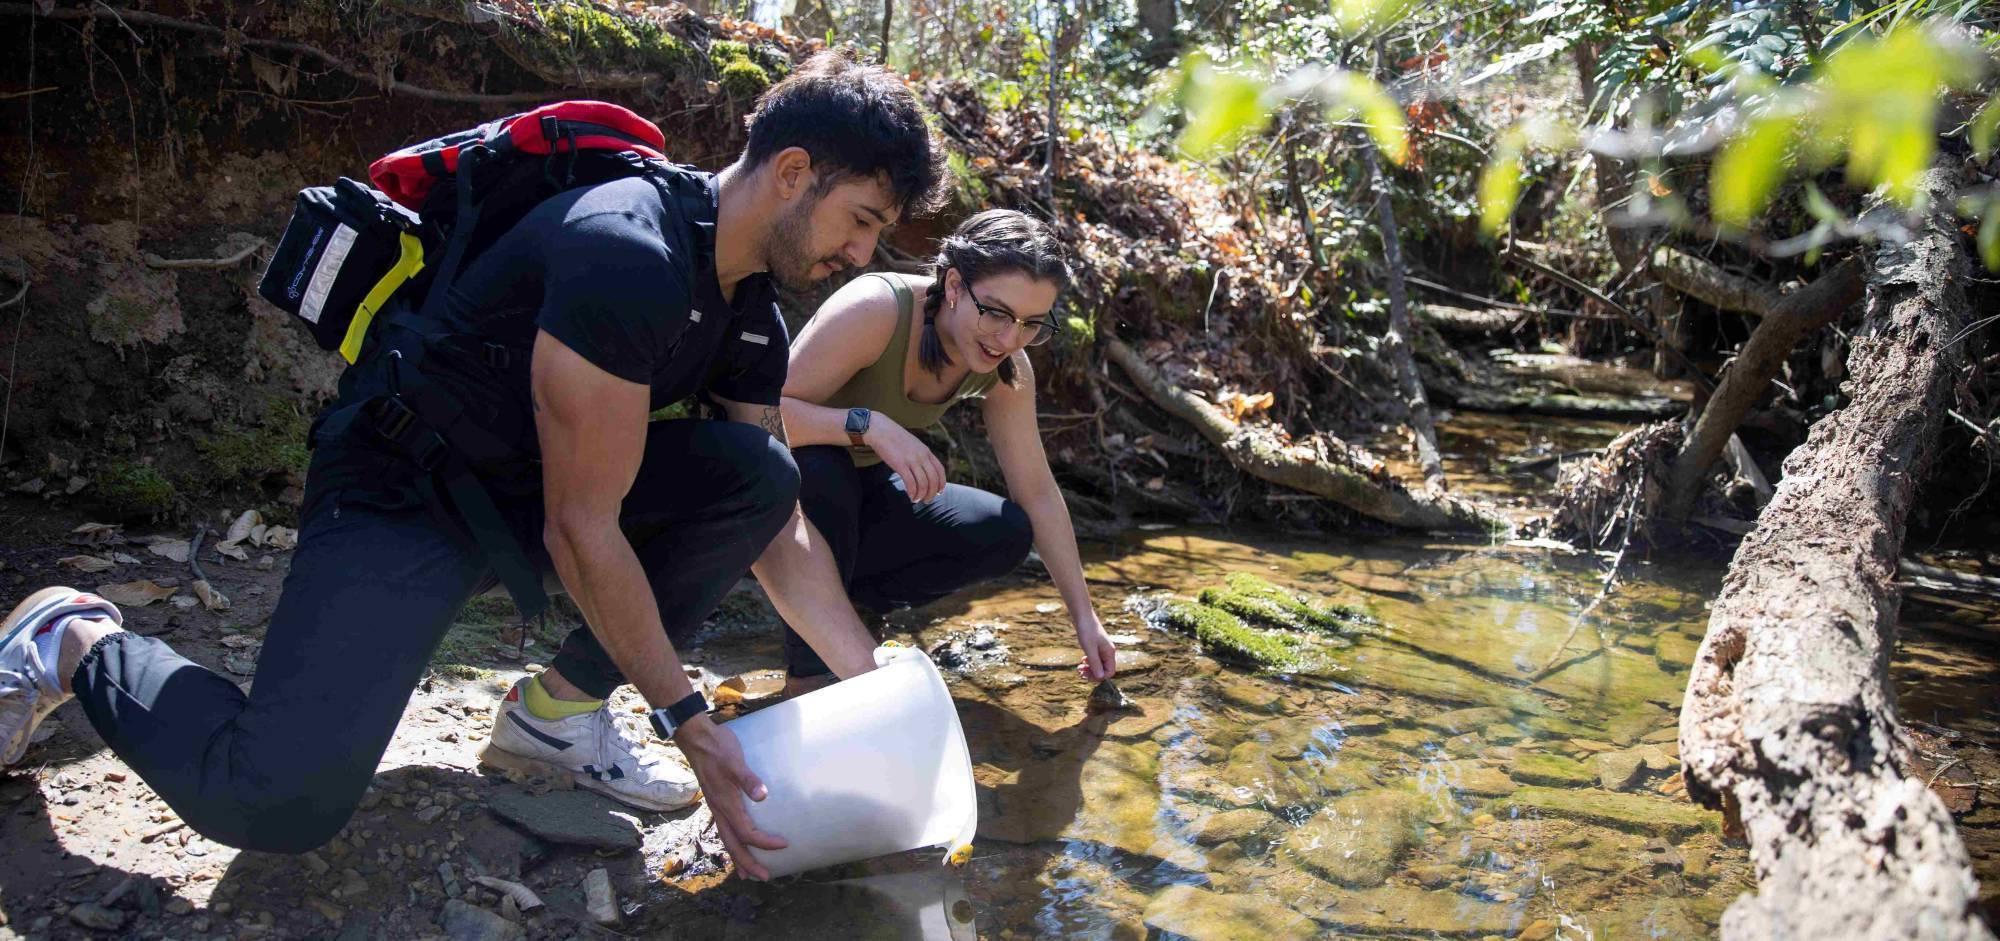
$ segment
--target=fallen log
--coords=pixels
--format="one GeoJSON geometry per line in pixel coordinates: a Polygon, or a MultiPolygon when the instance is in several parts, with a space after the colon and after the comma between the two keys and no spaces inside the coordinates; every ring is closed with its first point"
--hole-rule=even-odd
{"type": "Polygon", "coordinates": [[[1687,409],[1687,403],[1656,396],[1621,397],[1584,395],[1556,392],[1507,392],[1484,390],[1439,388],[1433,390],[1439,402],[1467,411],[1498,413],[1521,413],[1554,416],[1641,421],[1652,421],[1680,415],[1687,409]]]}
{"type": "Polygon", "coordinates": [[[1978,914],[1978,894],[1966,851],[1941,800],[1908,770],[1910,752],[1888,677],[1900,598],[1894,585],[1906,514],[1935,447],[1962,349],[1944,342],[1965,319],[1963,246],[1950,214],[1953,189],[1949,173],[1935,169],[1923,178],[1930,208],[1916,239],[1873,249],[1866,268],[1867,317],[1850,354],[1849,404],[1818,422],[1787,464],[1775,497],[1732,562],[1689,679],[1679,738],[1688,793],[1698,802],[1724,810],[1726,824],[1746,835],[1759,878],[1758,894],[1741,896],[1723,915],[1723,938],[1993,938],[1978,914]]]}
{"type": "Polygon", "coordinates": [[[1678,292],[1722,310],[1748,314],[1760,317],[1769,316],[1782,300],[1781,292],[1769,284],[1730,273],[1709,261],[1667,246],[1659,246],[1650,257],[1650,270],[1659,281],[1678,292]]]}
{"type": "Polygon", "coordinates": [[[1414,317],[1419,324],[1433,328],[1440,333],[1461,338],[1480,338],[1510,332],[1520,326],[1528,318],[1525,311],[1500,308],[1473,309],[1428,303],[1413,306],[1414,317]]]}
{"type": "Polygon", "coordinates": [[[1510,528],[1506,520],[1472,503],[1449,496],[1426,497],[1414,494],[1394,480],[1377,480],[1350,466],[1317,457],[1288,454],[1275,439],[1228,419],[1218,408],[1164,377],[1136,351],[1115,336],[1103,340],[1106,356],[1118,365],[1152,403],[1191,425],[1238,469],[1264,480],[1329,499],[1365,516],[1397,526],[1413,529],[1476,532],[1502,532],[1510,528]]]}
{"type": "Polygon", "coordinates": [[[1666,521],[1684,521],[1692,509],[1707,471],[1722,454],[1735,429],[1780,371],[1792,348],[1805,336],[1835,320],[1862,295],[1862,266],[1858,258],[1850,258],[1807,286],[1783,298],[1756,327],[1704,407],[1670,471],[1663,510],[1666,521]]]}

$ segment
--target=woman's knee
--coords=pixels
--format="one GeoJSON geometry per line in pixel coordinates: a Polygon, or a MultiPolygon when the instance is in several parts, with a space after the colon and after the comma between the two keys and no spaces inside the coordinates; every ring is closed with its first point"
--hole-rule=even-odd
{"type": "Polygon", "coordinates": [[[1032,522],[1023,508],[1012,501],[1003,501],[999,512],[983,523],[980,541],[983,549],[983,568],[991,578],[1009,573],[1025,560],[1033,546],[1034,536],[1032,522]]]}

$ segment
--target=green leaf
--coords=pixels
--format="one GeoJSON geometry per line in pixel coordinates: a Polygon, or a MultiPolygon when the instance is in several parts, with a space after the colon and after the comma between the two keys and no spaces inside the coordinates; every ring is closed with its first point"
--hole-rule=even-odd
{"type": "Polygon", "coordinates": [[[1808,213],[1822,225],[1829,225],[1836,222],[1842,217],[1840,211],[1825,196],[1818,187],[1809,182],[1805,186],[1805,200],[1808,213]]]}
{"type": "Polygon", "coordinates": [[[1983,108],[1973,119],[1969,128],[1969,137],[1978,159],[1984,161],[1994,152],[1996,142],[2000,142],[2000,96],[1997,96],[1986,104],[1983,108]]]}
{"type": "Polygon", "coordinates": [[[2000,272],[2000,198],[1989,202],[1976,236],[1977,247],[1984,264],[1989,271],[2000,272]]]}
{"type": "Polygon", "coordinates": [[[1490,235],[1497,235],[1506,225],[1518,201],[1521,185],[1521,162],[1518,144],[1504,139],[1496,147],[1492,157],[1482,171],[1479,183],[1479,198],[1482,230],[1490,235]]]}
{"type": "Polygon", "coordinates": [[[1273,107],[1266,84],[1243,75],[1218,69],[1203,56],[1190,56],[1183,70],[1181,94],[1188,121],[1179,139],[1180,150],[1193,158],[1205,158],[1220,148],[1263,130],[1270,121],[1273,107]]]}
{"type": "Polygon", "coordinates": [[[1365,124],[1380,151],[1394,163],[1402,165],[1408,158],[1407,128],[1403,110],[1382,86],[1364,75],[1352,72],[1338,72],[1319,82],[1317,89],[1330,121],[1343,121],[1358,115],[1365,124]]]}
{"type": "Polygon", "coordinates": [[[1402,18],[1410,0],[1330,0],[1331,11],[1342,29],[1350,33],[1364,32],[1396,22],[1402,18]]]}
{"type": "Polygon", "coordinates": [[[1787,150],[1800,124],[1795,114],[1765,114],[1752,119],[1748,127],[1724,145],[1712,170],[1711,197],[1714,213],[1719,221],[1731,226],[1744,227],[1765,207],[1788,166],[1787,150]]]}

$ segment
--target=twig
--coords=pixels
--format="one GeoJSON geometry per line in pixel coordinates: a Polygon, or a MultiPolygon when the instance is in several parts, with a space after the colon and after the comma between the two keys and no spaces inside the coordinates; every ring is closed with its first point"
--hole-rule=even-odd
{"type": "Polygon", "coordinates": [[[1926,787],[1933,786],[1942,775],[1952,768],[1963,763],[1963,759],[1958,757],[1954,757],[1941,765],[1934,771],[1926,782],[1926,787]]]}
{"type": "Polygon", "coordinates": [[[12,306],[21,301],[25,296],[30,286],[31,282],[24,282],[21,287],[14,295],[4,302],[0,302],[0,309],[4,309],[12,306]]]}
{"type": "Polygon", "coordinates": [[[117,11],[101,0],[95,0],[93,5],[104,9],[131,37],[135,44],[142,46],[146,45],[144,39],[138,35],[117,11]]]}
{"type": "Polygon", "coordinates": [[[144,253],[142,257],[148,267],[159,269],[217,269],[230,267],[240,263],[265,246],[265,241],[260,238],[231,256],[207,258],[170,259],[148,252],[144,253]]]}
{"type": "Polygon", "coordinates": [[[183,820],[175,819],[156,826],[141,834],[140,839],[141,843],[149,843],[162,836],[176,832],[188,826],[183,820]]]}
{"type": "Polygon", "coordinates": [[[1685,370],[1711,394],[1715,389],[1715,383],[1707,374],[1681,351],[1666,343],[1657,333],[1632,311],[1595,288],[1569,275],[1518,252],[1506,252],[1502,257],[1519,263],[1556,280],[1582,293],[1612,310],[1657,347],[1668,350],[1685,370]]]}
{"type": "Polygon", "coordinates": [[[28,97],[51,91],[59,90],[60,86],[45,86],[36,88],[13,92],[0,93],[0,100],[28,97]]]}
{"type": "Polygon", "coordinates": [[[1516,310],[1539,315],[1565,317],[1587,320],[1613,320],[1618,318],[1590,314],[1561,308],[1538,308],[1462,291],[1413,275],[1406,275],[1407,282],[1432,290],[1451,295],[1463,300],[1504,309],[1516,310]]]}
{"type": "MultiPolygon", "coordinates": [[[[1639,495],[1645,490],[1645,474],[1642,466],[1638,480],[1627,495],[1625,510],[1626,524],[1620,547],[1597,595],[1579,614],[1568,632],[1547,661],[1531,678],[1531,683],[1538,683],[1553,673],[1552,669],[1582,626],[1611,594],[1624,559],[1631,544],[1639,495]]],[[[1604,650],[1605,642],[1602,631],[1594,627],[1599,637],[1599,650],[1585,656],[1583,660],[1604,650]]],[[[1563,669],[1575,664],[1563,663],[1563,669]]]]}
{"type": "Polygon", "coordinates": [[[199,525],[191,538],[189,556],[189,565],[196,580],[201,581],[208,580],[198,561],[198,555],[204,535],[209,531],[205,523],[199,525]]]}

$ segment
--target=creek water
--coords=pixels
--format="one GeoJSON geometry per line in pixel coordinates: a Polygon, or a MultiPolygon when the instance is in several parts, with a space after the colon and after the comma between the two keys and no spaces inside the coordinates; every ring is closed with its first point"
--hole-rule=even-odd
{"type": "MultiPolygon", "coordinates": [[[[1094,708],[1065,616],[1045,580],[1020,579],[891,616],[890,634],[932,650],[946,672],[980,782],[980,837],[968,867],[949,871],[926,851],[753,889],[761,910],[741,935],[972,938],[1279,938],[1332,936],[1615,939],[1712,937],[1725,907],[1755,885],[1746,850],[1721,838],[1719,817],[1688,802],[1679,779],[1676,713],[1722,572],[1721,563],[1629,558],[1616,590],[1598,602],[1607,559],[1543,546],[1143,528],[1090,548],[1086,573],[1119,646],[1124,710],[1094,708]],[[1247,572],[1311,598],[1368,609],[1383,625],[1342,638],[1310,675],[1271,673],[1226,664],[1138,613],[1160,594],[1189,598],[1247,572]]],[[[1956,643],[1971,631],[1946,619],[1914,629],[1920,663],[1899,665],[1899,677],[1925,711],[1992,732],[1994,660],[1956,643]]],[[[1446,427],[1457,470],[1494,479],[1494,455],[1602,444],[1618,426],[1565,422],[1552,434],[1514,423],[1504,447],[1478,422],[1446,427]]]]}

